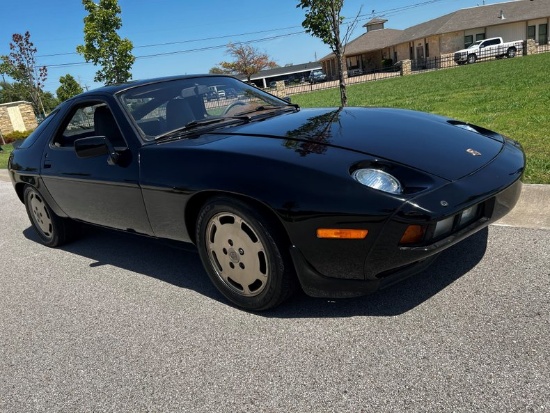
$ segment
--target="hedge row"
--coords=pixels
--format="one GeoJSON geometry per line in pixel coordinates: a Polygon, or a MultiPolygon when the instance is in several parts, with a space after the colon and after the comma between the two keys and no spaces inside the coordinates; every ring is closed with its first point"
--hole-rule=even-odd
{"type": "Polygon", "coordinates": [[[6,144],[11,143],[17,140],[23,139],[30,135],[31,132],[32,134],[32,130],[21,132],[23,131],[15,131],[5,135],[3,135],[3,138],[6,143],[6,144]]]}

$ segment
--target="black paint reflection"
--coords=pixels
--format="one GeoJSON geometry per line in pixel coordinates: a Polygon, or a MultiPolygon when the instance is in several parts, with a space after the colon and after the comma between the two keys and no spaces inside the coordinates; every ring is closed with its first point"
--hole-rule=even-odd
{"type": "Polygon", "coordinates": [[[327,149],[327,145],[330,141],[332,137],[332,123],[338,122],[339,118],[338,114],[343,108],[325,113],[321,115],[309,118],[303,125],[296,129],[287,132],[285,136],[289,137],[282,143],[286,148],[293,149],[302,156],[310,154],[323,154],[327,149]]]}

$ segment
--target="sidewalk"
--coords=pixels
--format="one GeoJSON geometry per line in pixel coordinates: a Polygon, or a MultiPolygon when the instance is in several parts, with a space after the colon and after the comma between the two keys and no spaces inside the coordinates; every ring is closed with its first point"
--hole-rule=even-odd
{"type": "MultiPolygon", "coordinates": [[[[528,184],[524,184],[521,196],[515,208],[506,216],[493,225],[546,229],[550,230],[550,185],[528,184]]],[[[10,182],[10,178],[6,169],[0,169],[0,182],[10,182]]]]}

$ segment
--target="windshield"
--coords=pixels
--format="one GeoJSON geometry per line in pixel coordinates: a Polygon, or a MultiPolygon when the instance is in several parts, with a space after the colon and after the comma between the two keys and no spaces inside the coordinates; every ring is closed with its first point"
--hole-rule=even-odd
{"type": "Polygon", "coordinates": [[[481,44],[482,42],[482,40],[478,40],[480,41],[477,41],[470,45],[468,48],[472,48],[477,46],[481,44]]]}
{"type": "Polygon", "coordinates": [[[259,111],[270,111],[275,112],[279,109],[290,107],[288,103],[234,78],[227,76],[203,76],[172,80],[166,80],[135,87],[125,91],[119,95],[119,99],[129,116],[134,122],[145,140],[153,140],[160,136],[165,136],[173,131],[189,128],[196,130],[202,127],[225,127],[230,120],[240,119],[244,120],[246,115],[259,111]]]}

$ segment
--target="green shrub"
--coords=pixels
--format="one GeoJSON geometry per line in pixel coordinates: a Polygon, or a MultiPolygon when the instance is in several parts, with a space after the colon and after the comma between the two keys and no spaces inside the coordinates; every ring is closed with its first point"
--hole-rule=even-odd
{"type": "Polygon", "coordinates": [[[32,130],[29,130],[25,131],[15,131],[5,135],[3,135],[4,141],[7,143],[11,143],[17,140],[24,139],[30,135],[33,131],[32,130]]]}

